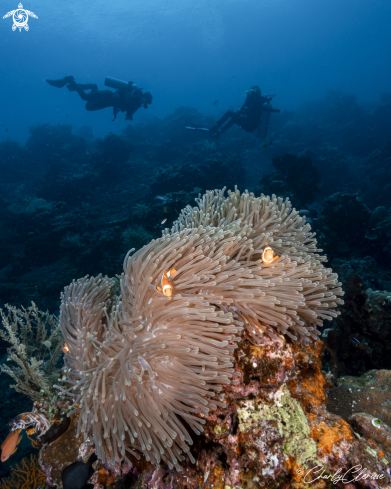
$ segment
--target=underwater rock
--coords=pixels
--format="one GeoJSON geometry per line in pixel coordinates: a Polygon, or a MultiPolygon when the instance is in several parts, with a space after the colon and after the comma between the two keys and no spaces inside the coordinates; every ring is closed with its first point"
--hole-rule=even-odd
{"type": "Polygon", "coordinates": [[[338,274],[343,285],[344,291],[348,288],[346,285],[349,278],[353,273],[361,279],[363,291],[369,288],[375,290],[391,290],[391,277],[390,270],[379,267],[375,259],[371,256],[365,256],[362,258],[355,257],[347,258],[332,258],[332,267],[338,274]]]}
{"type": "MultiPolygon", "coordinates": [[[[203,191],[212,188],[221,188],[225,186],[231,188],[236,184],[240,186],[244,184],[245,174],[245,168],[242,160],[239,158],[230,154],[224,154],[216,149],[210,141],[206,140],[193,144],[183,156],[158,169],[152,179],[150,186],[151,195],[153,196],[181,191],[190,192],[197,186],[203,191]]],[[[182,208],[177,208],[179,213],[182,208]]]]}
{"type": "Polygon", "coordinates": [[[57,439],[65,433],[68,429],[71,423],[71,419],[66,416],[61,422],[52,424],[48,430],[42,435],[37,438],[40,443],[44,444],[51,443],[57,439]]]}
{"type": "MultiPolygon", "coordinates": [[[[368,481],[357,482],[356,488],[370,487],[376,489],[388,487],[391,482],[387,469],[391,461],[383,437],[367,435],[360,440],[341,415],[329,413],[326,408],[325,380],[321,368],[322,342],[317,342],[307,347],[291,343],[280,337],[273,339],[264,337],[257,346],[244,337],[235,353],[235,371],[240,372],[239,385],[223,386],[228,407],[219,407],[205,416],[205,432],[195,438],[191,451],[197,463],[184,462],[182,471],[170,470],[164,463],[157,467],[150,464],[142,457],[138,460],[131,456],[133,467],[125,469],[124,463],[114,467],[99,466],[90,482],[95,482],[95,489],[123,488],[154,489],[231,489],[239,487],[276,489],[280,488],[301,489],[308,487],[327,489],[326,481],[319,480],[309,486],[308,481],[314,479],[321,467],[329,477],[339,470],[345,472],[359,463],[370,472],[382,475],[382,480],[371,480],[371,486],[366,485],[368,481]]],[[[50,457],[47,449],[41,449],[41,459],[47,465],[55,463],[61,450],[68,462],[62,462],[62,468],[78,458],[80,441],[64,436],[48,447],[57,453],[50,457]]],[[[52,479],[58,481],[59,470],[51,469],[52,479]]],[[[73,417],[72,424],[74,431],[77,423],[77,417],[73,417]]],[[[90,449],[83,452],[85,460],[90,453],[90,449]]]]}
{"type": "Polygon", "coordinates": [[[8,209],[8,210],[22,218],[23,215],[31,215],[37,213],[42,213],[46,211],[49,213],[53,210],[53,204],[49,202],[42,198],[36,198],[32,197],[32,198],[24,200],[20,202],[12,204],[8,209]]]}
{"type": "Polygon", "coordinates": [[[390,456],[391,454],[391,428],[379,419],[371,415],[363,413],[353,414],[349,420],[349,423],[355,432],[366,439],[370,439],[381,445],[384,451],[390,456]]]}
{"type": "Polygon", "coordinates": [[[369,221],[371,216],[371,212],[361,198],[356,194],[351,194],[338,192],[325,199],[322,208],[322,219],[324,227],[323,231],[327,234],[327,247],[335,256],[339,253],[351,253],[360,247],[361,254],[365,240],[365,235],[369,228],[369,221]]]}
{"type": "MultiPolygon", "coordinates": [[[[57,486],[58,489],[62,489],[61,474],[64,468],[76,461],[79,457],[79,450],[83,442],[82,437],[77,438],[77,434],[78,414],[71,416],[71,422],[69,428],[61,436],[51,443],[44,445],[42,449],[40,450],[39,459],[40,466],[47,476],[47,484],[51,487],[57,486]]],[[[85,458],[88,459],[90,453],[88,452],[85,458]]]]}
{"type": "Polygon", "coordinates": [[[391,332],[390,328],[391,316],[391,293],[387,291],[380,291],[371,289],[363,290],[363,282],[358,274],[352,273],[344,279],[345,303],[341,308],[341,316],[333,322],[333,328],[324,333],[326,349],[332,357],[332,363],[330,367],[336,376],[347,375],[359,375],[371,369],[391,369],[391,332]]]}
{"type": "Polygon", "coordinates": [[[386,256],[386,262],[390,261],[389,260],[389,255],[391,252],[391,212],[383,207],[382,208],[378,207],[372,214],[370,222],[370,228],[364,237],[370,240],[374,240],[375,245],[379,247],[380,255],[386,256]],[[376,214],[373,220],[372,221],[373,214],[376,214]],[[379,208],[382,211],[376,212],[379,208]]]}
{"type": "Polygon", "coordinates": [[[28,161],[29,153],[26,149],[22,147],[19,141],[4,140],[0,144],[0,168],[2,184],[13,183],[30,178],[34,171],[30,166],[28,161]]]}
{"type": "MultiPolygon", "coordinates": [[[[359,162],[358,171],[358,176],[361,181],[361,191],[366,201],[371,202],[373,206],[391,206],[391,143],[388,137],[388,142],[381,144],[374,148],[372,152],[365,158],[359,162]]],[[[391,105],[388,105],[390,112],[391,110],[391,105]]],[[[388,126],[385,124],[384,129],[388,126]]]]}
{"type": "MultiPolygon", "coordinates": [[[[361,464],[370,472],[382,475],[381,481],[371,480],[372,488],[388,487],[390,479],[387,469],[390,459],[373,440],[359,440],[346,422],[339,416],[328,412],[325,405],[326,395],[324,389],[325,381],[321,369],[322,342],[308,347],[293,345],[281,339],[269,340],[256,347],[247,340],[240,343],[236,356],[235,370],[243,372],[239,386],[225,386],[224,390],[229,401],[226,409],[219,408],[206,419],[205,432],[196,439],[192,452],[196,460],[195,466],[186,463],[182,472],[152,466],[141,471],[136,487],[155,489],[199,488],[208,489],[223,489],[239,487],[256,488],[286,488],[303,489],[307,487],[326,489],[328,481],[320,480],[309,484],[321,466],[329,477],[339,470],[345,472],[356,464],[361,464]]],[[[353,487],[368,487],[366,480],[353,487]]]]}
{"type": "Polygon", "coordinates": [[[327,404],[328,410],[340,416],[347,421],[354,413],[364,413],[378,418],[387,425],[391,425],[391,370],[373,370],[360,377],[354,377],[350,376],[342,377],[336,381],[337,387],[333,388],[328,391],[327,404]]]}
{"type": "Polygon", "coordinates": [[[30,127],[30,136],[24,147],[30,152],[35,161],[44,162],[54,153],[68,159],[76,159],[85,152],[87,144],[83,138],[72,133],[72,126],[68,124],[48,125],[50,124],[40,124],[30,127]]]}
{"type": "Polygon", "coordinates": [[[390,212],[383,206],[378,206],[372,213],[370,218],[369,225],[372,228],[376,227],[380,222],[387,218],[390,214],[390,212]]]}
{"type": "Polygon", "coordinates": [[[131,148],[129,140],[122,136],[120,136],[110,133],[103,139],[98,139],[97,145],[101,149],[102,153],[103,159],[111,160],[115,163],[124,163],[128,158],[131,148]]]}
{"type": "Polygon", "coordinates": [[[280,172],[273,174],[264,176],[260,182],[260,188],[263,193],[289,196],[295,206],[305,206],[311,203],[315,200],[315,194],[320,192],[318,186],[320,179],[319,171],[312,163],[312,158],[305,156],[298,156],[291,154],[284,154],[281,156],[274,156],[272,159],[273,166],[280,172]]]}

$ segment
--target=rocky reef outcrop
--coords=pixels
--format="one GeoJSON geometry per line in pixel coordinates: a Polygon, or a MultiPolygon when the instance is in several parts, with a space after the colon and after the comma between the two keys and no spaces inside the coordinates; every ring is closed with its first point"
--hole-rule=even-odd
{"type": "MultiPolygon", "coordinates": [[[[94,482],[94,489],[125,488],[166,489],[188,489],[269,488],[298,489],[309,487],[324,489],[328,487],[371,488],[388,488],[391,483],[391,454],[388,405],[376,412],[360,414],[335,409],[334,395],[345,405],[358,405],[357,394],[362,398],[370,391],[374,398],[383,395],[391,402],[390,391],[382,391],[383,380],[390,378],[386,373],[374,372],[359,380],[345,378],[342,385],[333,388],[321,369],[322,341],[306,347],[289,343],[281,337],[274,340],[265,338],[256,346],[244,337],[235,353],[235,370],[241,373],[239,385],[224,387],[227,408],[219,408],[206,417],[205,432],[195,438],[191,452],[196,461],[193,465],[188,460],[182,464],[182,471],[171,470],[164,464],[158,467],[131,457],[133,467],[118,464],[114,467],[105,465],[98,461],[94,466],[96,470],[90,482],[94,482]],[[373,425],[374,414],[380,420],[380,429],[373,425]],[[349,390],[354,391],[348,398],[349,390]]],[[[79,458],[87,460],[93,447],[71,436],[77,423],[77,415],[68,432],[41,450],[40,463],[46,470],[50,483],[62,487],[59,475],[63,466],[79,458]]]]}

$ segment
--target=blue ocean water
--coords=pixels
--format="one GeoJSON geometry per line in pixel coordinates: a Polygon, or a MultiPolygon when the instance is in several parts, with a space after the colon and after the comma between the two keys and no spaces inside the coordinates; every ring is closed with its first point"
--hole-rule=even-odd
{"type": "MultiPolygon", "coordinates": [[[[214,0],[176,1],[172,0],[92,1],[67,1],[55,2],[36,0],[23,6],[36,14],[39,19],[29,18],[30,31],[11,31],[12,19],[1,19],[0,27],[1,79],[1,124],[0,140],[7,136],[26,141],[29,125],[41,122],[53,124],[68,122],[76,128],[87,123],[99,137],[110,131],[120,132],[123,126],[122,119],[112,125],[107,110],[93,115],[86,113],[78,96],[48,88],[43,80],[72,75],[81,83],[96,83],[101,89],[106,76],[132,81],[154,94],[154,102],[150,108],[137,114],[136,122],[146,117],[167,115],[179,106],[192,106],[204,113],[219,116],[226,107],[239,107],[244,100],[244,91],[254,84],[259,84],[265,93],[276,93],[279,106],[290,111],[305,101],[323,97],[327,90],[335,89],[355,93],[362,102],[376,101],[380,93],[390,91],[390,30],[391,6],[387,0],[261,0],[214,0]]],[[[17,2],[7,1],[1,2],[2,16],[17,7],[17,2]]]]}
{"type": "MultiPolygon", "coordinates": [[[[131,247],[138,249],[156,237],[178,217],[179,211],[208,189],[227,187],[289,198],[311,226],[334,271],[338,273],[348,297],[339,322],[326,323],[324,369],[336,376],[360,375],[372,368],[391,369],[391,318],[391,163],[391,4],[389,0],[131,0],[64,1],[28,0],[18,7],[18,0],[1,0],[0,23],[0,305],[29,306],[33,300],[39,308],[58,315],[61,290],[75,278],[102,273],[112,277],[122,272],[122,260],[131,247]],[[50,86],[45,80],[54,80],[72,75],[78,84],[93,83],[103,90],[106,76],[133,83],[151,93],[154,99],[147,109],[141,107],[129,122],[121,111],[114,122],[112,107],[89,112],[76,92],[50,86]],[[237,126],[218,137],[185,127],[210,128],[226,111],[241,108],[252,85],[259,85],[263,94],[274,94],[272,105],[281,112],[272,114],[267,136],[261,139],[237,126]],[[28,18],[29,29],[12,29],[13,17],[5,14],[19,8],[35,13],[28,18]],[[376,305],[377,317],[370,316],[376,305]]],[[[8,434],[10,419],[31,408],[32,399],[11,389],[5,372],[0,375],[0,444],[8,434]]],[[[25,436],[17,453],[0,466],[0,478],[8,476],[13,465],[34,451],[25,436]]],[[[8,364],[7,343],[0,338],[0,363],[8,364]]]]}

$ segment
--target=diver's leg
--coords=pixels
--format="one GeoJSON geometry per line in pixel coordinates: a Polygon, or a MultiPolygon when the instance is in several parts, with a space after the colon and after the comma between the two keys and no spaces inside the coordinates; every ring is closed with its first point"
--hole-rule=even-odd
{"type": "Polygon", "coordinates": [[[85,93],[86,89],[92,91],[89,93],[93,93],[98,92],[98,88],[96,84],[77,84],[77,83],[73,81],[68,84],[67,89],[70,91],[76,91],[83,100],[89,100],[83,97],[85,97],[89,95],[85,93]]]}
{"type": "Polygon", "coordinates": [[[90,101],[87,101],[86,105],[85,107],[87,111],[92,111],[99,110],[106,107],[100,107],[102,106],[98,103],[90,101]]]}
{"type": "Polygon", "coordinates": [[[102,91],[92,92],[88,94],[84,94],[86,98],[83,100],[87,100],[86,110],[91,111],[99,110],[104,108],[116,106],[117,101],[114,92],[103,90],[102,91]]]}
{"type": "Polygon", "coordinates": [[[209,132],[213,134],[217,134],[221,132],[220,128],[222,124],[228,120],[232,115],[233,114],[232,110],[227,110],[227,111],[223,116],[222,118],[218,120],[214,126],[209,129],[209,132]]]}
{"type": "Polygon", "coordinates": [[[217,127],[221,127],[228,119],[232,118],[235,114],[232,110],[228,110],[216,123],[216,124],[217,127]]]}
{"type": "Polygon", "coordinates": [[[76,91],[79,95],[82,100],[87,101],[89,100],[89,95],[91,94],[86,94],[83,88],[82,89],[82,85],[78,84],[75,82],[68,84],[67,89],[70,91],[76,91]]]}
{"type": "Polygon", "coordinates": [[[231,118],[227,123],[220,128],[220,131],[223,133],[227,131],[229,129],[236,123],[235,118],[231,118]]]}
{"type": "Polygon", "coordinates": [[[211,132],[213,137],[213,135],[221,134],[219,133],[224,132],[232,126],[233,122],[230,122],[232,121],[235,116],[235,112],[231,111],[233,110],[228,110],[216,123],[210,130],[210,134],[211,132]],[[223,130],[221,127],[224,123],[228,121],[230,118],[231,120],[224,126],[223,130]],[[225,128],[227,125],[229,127],[225,128]]]}
{"type": "Polygon", "coordinates": [[[95,84],[78,84],[79,87],[83,90],[91,90],[91,92],[97,92],[98,90],[98,86],[95,84]]]}

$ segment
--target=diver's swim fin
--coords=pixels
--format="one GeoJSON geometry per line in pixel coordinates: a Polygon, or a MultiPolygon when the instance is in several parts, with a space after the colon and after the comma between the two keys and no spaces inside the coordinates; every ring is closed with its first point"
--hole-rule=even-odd
{"type": "Polygon", "coordinates": [[[58,80],[46,80],[49,85],[59,88],[62,88],[68,84],[75,81],[73,76],[67,76],[62,79],[58,80]]]}
{"type": "Polygon", "coordinates": [[[192,126],[186,126],[186,129],[191,130],[199,131],[203,132],[207,132],[213,139],[217,139],[220,137],[221,133],[221,131],[219,130],[214,130],[214,128],[210,129],[202,127],[192,126]]]}
{"type": "Polygon", "coordinates": [[[201,131],[205,132],[209,132],[211,131],[207,128],[200,127],[186,126],[186,129],[191,130],[201,131]]]}

